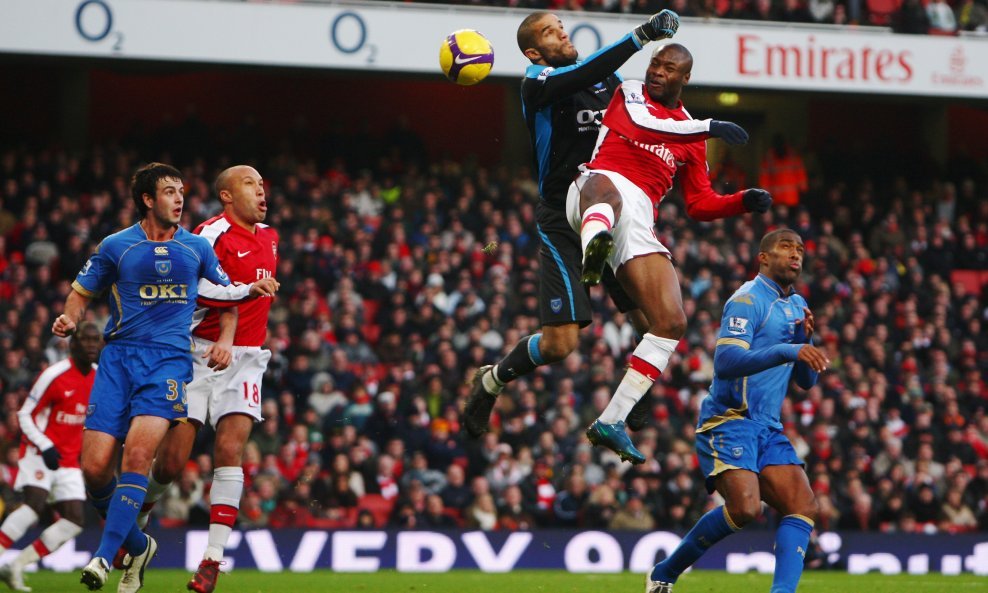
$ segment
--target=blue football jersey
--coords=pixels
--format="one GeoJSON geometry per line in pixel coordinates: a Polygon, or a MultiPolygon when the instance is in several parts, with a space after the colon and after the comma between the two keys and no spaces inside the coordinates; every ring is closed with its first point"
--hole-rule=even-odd
{"type": "Polygon", "coordinates": [[[211,297],[237,301],[246,298],[249,286],[232,287],[211,246],[204,238],[179,228],[171,240],[159,242],[149,240],[141,225],[136,225],[106,237],[78,274],[73,284],[75,290],[90,299],[107,290],[111,314],[104,335],[106,341],[170,347],[191,351],[191,321],[201,287],[214,292],[211,297]]]}
{"type": "MultiPolygon", "coordinates": [[[[795,321],[804,319],[805,299],[792,291],[784,295],[780,286],[766,276],[760,274],[739,288],[725,305],[717,346],[732,345],[755,351],[783,344],[802,344],[806,342],[802,324],[797,325],[795,321]]],[[[698,429],[702,432],[729,420],[748,418],[781,431],[782,427],[779,416],[794,368],[795,362],[784,362],[757,373],[732,379],[724,379],[715,374],[708,396],[702,401],[698,429]]]]}

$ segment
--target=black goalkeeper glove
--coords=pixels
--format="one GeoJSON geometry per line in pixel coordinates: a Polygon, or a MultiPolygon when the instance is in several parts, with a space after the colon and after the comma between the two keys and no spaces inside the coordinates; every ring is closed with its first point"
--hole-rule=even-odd
{"type": "Polygon", "coordinates": [[[650,19],[638,27],[634,29],[633,33],[638,41],[640,45],[644,46],[650,41],[670,38],[674,36],[678,29],[679,25],[679,18],[678,14],[668,9],[664,9],[658,13],[654,14],[650,19]]]}
{"type": "Polygon", "coordinates": [[[710,123],[710,137],[719,138],[732,145],[746,144],[749,138],[748,134],[741,126],[729,121],[712,120],[710,123]]]}
{"type": "Polygon", "coordinates": [[[60,461],[61,457],[56,448],[53,446],[41,452],[45,466],[51,471],[57,470],[60,466],[60,461]]]}
{"type": "Polygon", "coordinates": [[[742,200],[743,206],[747,211],[757,213],[764,213],[769,209],[773,201],[769,192],[763,189],[757,188],[753,188],[745,191],[742,200]]]}

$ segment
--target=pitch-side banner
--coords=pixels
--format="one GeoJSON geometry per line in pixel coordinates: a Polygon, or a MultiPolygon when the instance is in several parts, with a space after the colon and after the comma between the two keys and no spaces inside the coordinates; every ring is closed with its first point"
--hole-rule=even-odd
{"type": "MultiPolygon", "coordinates": [[[[443,572],[453,569],[477,569],[488,572],[504,572],[519,569],[555,569],[578,573],[611,573],[625,571],[644,573],[679,545],[680,537],[670,532],[641,533],[586,531],[483,532],[479,531],[385,531],[257,530],[232,533],[226,552],[224,570],[243,568],[272,572],[287,570],[298,572],[326,569],[343,572],[372,572],[383,569],[395,569],[402,572],[443,572]]],[[[880,572],[884,574],[971,573],[988,576],[988,533],[956,535],[849,533],[822,533],[817,554],[829,567],[853,573],[880,572]]],[[[772,573],[774,569],[773,533],[766,531],[745,531],[719,542],[697,563],[697,568],[742,573],[752,571],[772,573]]],[[[160,545],[154,567],[196,569],[206,546],[209,532],[203,530],[151,530],[160,545]]],[[[73,571],[85,565],[98,545],[99,532],[91,528],[42,561],[46,568],[58,571],[73,571]]],[[[5,563],[17,553],[9,550],[0,561],[5,563]]]]}
{"type": "MultiPolygon", "coordinates": [[[[359,3],[293,4],[176,0],[1,0],[0,5],[0,52],[212,63],[347,69],[364,71],[428,73],[438,76],[438,47],[447,34],[461,28],[477,29],[490,38],[495,48],[494,76],[519,77],[528,64],[516,47],[515,32],[526,11],[387,3],[359,3]]],[[[792,27],[731,21],[725,22],[685,19],[675,40],[689,47],[696,57],[692,83],[708,86],[945,96],[988,97],[988,39],[898,35],[878,30],[866,32],[849,29],[792,27]]],[[[559,13],[582,56],[620,38],[643,20],[642,16],[559,13]]],[[[626,78],[642,79],[650,52],[642,51],[619,71],[626,78]]]]}

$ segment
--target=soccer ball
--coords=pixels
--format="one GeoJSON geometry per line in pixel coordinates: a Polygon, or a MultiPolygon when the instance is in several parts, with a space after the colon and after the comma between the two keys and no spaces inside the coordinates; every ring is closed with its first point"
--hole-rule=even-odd
{"type": "Polygon", "coordinates": [[[477,31],[469,29],[463,29],[454,32],[447,36],[441,44],[439,56],[440,67],[447,78],[458,84],[466,86],[477,84],[485,78],[491,71],[494,59],[493,47],[487,38],[477,31]]]}

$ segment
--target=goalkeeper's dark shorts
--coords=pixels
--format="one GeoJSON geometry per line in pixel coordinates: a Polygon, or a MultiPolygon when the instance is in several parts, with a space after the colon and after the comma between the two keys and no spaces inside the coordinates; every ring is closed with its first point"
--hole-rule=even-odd
{"type": "MultiPolygon", "coordinates": [[[[536,216],[540,241],[540,273],[539,302],[541,325],[560,325],[576,323],[581,327],[589,325],[592,319],[592,309],[588,288],[581,283],[582,246],[580,236],[569,226],[564,211],[547,207],[541,200],[536,209],[536,216]]],[[[620,312],[624,313],[638,308],[618,282],[609,266],[605,266],[602,284],[620,312]]]]}

